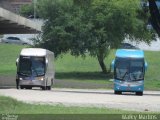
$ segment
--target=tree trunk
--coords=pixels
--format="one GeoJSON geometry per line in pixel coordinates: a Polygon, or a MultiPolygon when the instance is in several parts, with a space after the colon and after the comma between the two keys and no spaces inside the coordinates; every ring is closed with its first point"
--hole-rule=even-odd
{"type": "Polygon", "coordinates": [[[154,0],[148,0],[149,2],[149,6],[151,17],[151,23],[153,27],[156,31],[159,36],[160,36],[160,20],[159,22],[160,18],[160,14],[158,8],[156,4],[156,1],[154,0]]]}
{"type": "Polygon", "coordinates": [[[97,56],[99,64],[102,70],[102,72],[106,74],[107,73],[107,69],[105,65],[103,57],[99,56],[97,56]]]}

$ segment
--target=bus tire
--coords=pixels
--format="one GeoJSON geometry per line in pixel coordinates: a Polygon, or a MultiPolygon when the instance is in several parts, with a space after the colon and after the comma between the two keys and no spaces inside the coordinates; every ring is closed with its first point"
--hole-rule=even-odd
{"type": "Polygon", "coordinates": [[[18,90],[20,86],[18,85],[16,85],[16,87],[18,90]]]}
{"type": "Polygon", "coordinates": [[[20,86],[20,89],[24,89],[24,87],[22,86],[20,86]]]}
{"type": "Polygon", "coordinates": [[[19,81],[20,80],[16,79],[16,87],[18,90],[20,86],[19,85],[19,81]]]}
{"type": "Polygon", "coordinates": [[[114,94],[118,94],[119,95],[123,93],[120,91],[114,91],[114,94]]]}
{"type": "Polygon", "coordinates": [[[143,95],[143,92],[136,92],[136,95],[141,96],[143,95]]]}
{"type": "Polygon", "coordinates": [[[54,84],[53,77],[51,80],[51,86],[54,84]]]}
{"type": "Polygon", "coordinates": [[[51,86],[47,86],[47,90],[51,90],[51,86]]]}
{"type": "Polygon", "coordinates": [[[46,86],[42,86],[41,88],[42,90],[46,90],[47,87],[46,86]]]}

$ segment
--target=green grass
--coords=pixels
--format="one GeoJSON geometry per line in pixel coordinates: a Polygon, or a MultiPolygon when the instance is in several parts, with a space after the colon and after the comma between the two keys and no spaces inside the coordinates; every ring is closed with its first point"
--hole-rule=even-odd
{"type": "Polygon", "coordinates": [[[25,46],[20,46],[16,45],[12,44],[14,45],[4,44],[0,44],[0,75],[15,75],[16,71],[16,60],[20,52],[23,47],[27,47],[25,46]]]}
{"type": "MultiPolygon", "coordinates": [[[[70,54],[66,54],[62,56],[64,57],[59,57],[55,62],[56,79],[63,80],[70,82],[76,81],[78,83],[88,83],[92,82],[93,83],[108,84],[112,84],[114,83],[108,80],[112,79],[112,74],[108,75],[105,75],[101,73],[101,69],[98,63],[97,59],[89,56],[86,56],[86,58],[78,57],[71,56],[70,54]]],[[[5,75],[10,76],[15,76],[16,71],[16,67],[15,62],[22,48],[26,47],[27,46],[10,45],[4,44],[0,44],[0,75],[5,76],[5,75]]],[[[145,51],[145,57],[148,63],[148,69],[146,73],[145,80],[145,89],[148,90],[160,90],[160,52],[157,52],[145,51]]],[[[109,55],[109,56],[105,61],[106,64],[108,69],[110,64],[114,57],[115,51],[116,50],[112,50],[109,55]]],[[[108,87],[111,88],[113,87],[108,87]]]]}
{"type": "Polygon", "coordinates": [[[145,115],[152,114],[156,115],[160,114],[157,112],[153,112],[143,111],[145,112],[128,111],[116,109],[91,107],[78,107],[59,105],[34,104],[30,104],[15,100],[15,99],[9,97],[1,96],[0,97],[0,118],[10,115],[18,117],[19,120],[36,120],[34,119],[41,120],[45,120],[43,119],[50,120],[56,119],[59,120],[96,120],[100,119],[101,120],[110,120],[121,119],[122,115],[125,114],[147,114],[145,115]]]}
{"type": "MultiPolygon", "coordinates": [[[[121,114],[138,113],[140,112],[128,111],[121,110],[115,109],[101,108],[91,107],[68,107],[61,105],[52,105],[30,104],[25,103],[21,102],[9,97],[1,96],[0,97],[0,114],[6,113],[11,114],[121,114]]],[[[151,113],[149,112],[141,112],[144,113],[151,113]]]]}
{"type": "Polygon", "coordinates": [[[146,60],[148,63],[148,69],[145,76],[145,81],[146,79],[145,84],[145,88],[149,90],[160,90],[160,52],[158,51],[159,52],[153,51],[155,52],[151,51],[145,51],[145,56],[146,60]]]}
{"type": "MultiPolygon", "coordinates": [[[[56,74],[57,78],[62,79],[68,80],[72,82],[72,80],[74,80],[84,82],[92,82],[97,83],[112,84],[112,82],[107,80],[112,79],[112,75],[105,75],[100,72],[101,70],[97,60],[96,59],[89,56],[86,57],[86,59],[79,57],[70,56],[68,53],[67,55],[65,55],[61,58],[59,58],[56,62],[56,74]]],[[[145,51],[145,58],[148,63],[148,70],[146,71],[145,80],[145,89],[148,90],[160,90],[160,52],[152,51],[145,51]]],[[[105,60],[105,62],[108,68],[110,64],[114,58],[115,50],[112,50],[110,53],[109,57],[105,60]]]]}
{"type": "MultiPolygon", "coordinates": [[[[101,70],[101,69],[96,58],[88,56],[84,58],[80,57],[76,57],[69,55],[71,54],[66,54],[64,55],[62,56],[64,57],[59,57],[57,61],[56,59],[56,68],[57,72],[61,72],[59,73],[66,72],[77,72],[82,73],[91,72],[89,73],[100,72],[101,70]]],[[[110,64],[114,57],[114,52],[116,51],[112,50],[110,53],[109,57],[105,60],[105,62],[107,66],[108,69],[110,65],[110,64]]]]}
{"type": "MultiPolygon", "coordinates": [[[[91,82],[93,83],[108,84],[112,84],[114,83],[108,80],[113,79],[112,74],[105,74],[101,73],[101,69],[98,62],[96,58],[88,56],[87,56],[84,58],[80,57],[76,57],[69,55],[71,54],[66,54],[62,56],[64,57],[59,57],[55,62],[56,74],[56,78],[62,80],[66,80],[70,82],[75,81],[75,79],[77,83],[87,83],[91,82]]],[[[110,66],[110,64],[114,57],[114,51],[111,51],[109,56],[105,61],[108,69],[110,66]]],[[[108,88],[112,88],[112,86],[108,88]]]]}

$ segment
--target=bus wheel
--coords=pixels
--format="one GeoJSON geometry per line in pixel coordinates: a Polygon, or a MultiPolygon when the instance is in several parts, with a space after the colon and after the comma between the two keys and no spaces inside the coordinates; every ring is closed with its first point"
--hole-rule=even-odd
{"type": "Polygon", "coordinates": [[[123,93],[120,91],[114,91],[114,94],[119,94],[119,95],[123,93]]]}
{"type": "Polygon", "coordinates": [[[136,92],[136,95],[142,96],[143,94],[143,92],[136,92]]]}
{"type": "Polygon", "coordinates": [[[54,84],[53,77],[51,80],[51,86],[54,84]]]}
{"type": "Polygon", "coordinates": [[[42,90],[46,90],[47,87],[43,86],[41,88],[42,90]]]}
{"type": "Polygon", "coordinates": [[[22,86],[20,86],[20,89],[24,89],[24,87],[22,86]]]}
{"type": "Polygon", "coordinates": [[[18,90],[20,86],[19,85],[19,81],[20,80],[16,79],[16,87],[18,90]]]}
{"type": "Polygon", "coordinates": [[[47,90],[51,90],[51,86],[47,86],[47,90]]]}
{"type": "Polygon", "coordinates": [[[19,89],[19,85],[16,85],[16,88],[19,89]]]}

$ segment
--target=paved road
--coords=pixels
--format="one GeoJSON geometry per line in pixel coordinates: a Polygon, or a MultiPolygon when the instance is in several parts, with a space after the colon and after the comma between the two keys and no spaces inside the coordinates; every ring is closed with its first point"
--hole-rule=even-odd
{"type": "Polygon", "coordinates": [[[6,89],[0,89],[0,95],[3,95],[12,97],[17,99],[18,100],[23,101],[28,103],[53,104],[53,105],[58,104],[62,104],[68,106],[88,106],[114,108],[122,109],[127,110],[146,111],[160,111],[160,91],[145,91],[143,96],[137,96],[133,94],[114,95],[112,90],[99,90],[91,89],[93,90],[79,89],[61,89],[55,88],[50,91],[43,91],[38,89],[30,90],[26,90],[6,89]]]}

